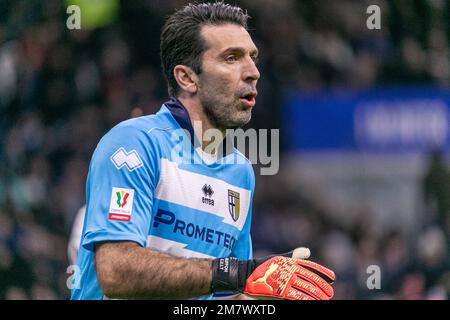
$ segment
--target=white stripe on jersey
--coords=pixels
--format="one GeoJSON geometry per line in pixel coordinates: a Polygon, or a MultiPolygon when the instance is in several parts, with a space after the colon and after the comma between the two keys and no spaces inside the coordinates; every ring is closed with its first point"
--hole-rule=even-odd
{"type": "MultiPolygon", "coordinates": [[[[162,200],[191,208],[197,210],[205,211],[224,218],[223,222],[232,225],[241,231],[246,221],[251,199],[251,191],[230,184],[222,180],[208,176],[184,170],[179,168],[176,162],[173,162],[167,159],[161,158],[160,178],[155,193],[156,198],[162,200]],[[229,211],[229,200],[228,189],[239,193],[240,204],[239,217],[235,223],[229,211]],[[202,202],[202,198],[205,196],[202,191],[202,188],[205,184],[210,185],[214,192],[211,198],[214,200],[214,206],[202,202]]],[[[235,202],[232,197],[231,201],[235,202]]]]}
{"type": "Polygon", "coordinates": [[[185,248],[187,244],[177,242],[166,239],[156,236],[151,235],[147,237],[147,247],[154,250],[172,255],[177,257],[188,258],[206,258],[213,259],[214,257],[209,255],[203,254],[199,252],[193,251],[185,248]]]}

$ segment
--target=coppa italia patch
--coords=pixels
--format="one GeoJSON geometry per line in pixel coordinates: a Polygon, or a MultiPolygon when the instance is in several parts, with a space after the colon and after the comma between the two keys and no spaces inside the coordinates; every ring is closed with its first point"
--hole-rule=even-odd
{"type": "Polygon", "coordinates": [[[127,222],[130,221],[131,217],[132,210],[134,197],[134,190],[132,189],[121,188],[113,187],[112,190],[110,204],[109,213],[109,217],[108,215],[109,220],[119,221],[123,221],[127,222]]]}

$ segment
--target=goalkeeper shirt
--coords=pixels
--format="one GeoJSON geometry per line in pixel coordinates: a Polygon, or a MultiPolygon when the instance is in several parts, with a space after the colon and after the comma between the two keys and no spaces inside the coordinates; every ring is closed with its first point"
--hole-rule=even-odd
{"type": "MultiPolygon", "coordinates": [[[[188,113],[179,100],[172,98],[155,114],[132,119],[122,122],[113,128],[101,139],[92,156],[86,186],[86,212],[77,262],[77,271],[72,278],[71,299],[106,299],[99,285],[94,263],[94,243],[108,241],[133,241],[143,247],[185,258],[202,258],[233,257],[244,259],[252,259],[252,246],[250,232],[252,204],[255,183],[253,169],[248,160],[236,149],[213,162],[205,162],[200,152],[194,148],[194,133],[188,113]]],[[[221,296],[207,295],[199,299],[209,299],[221,296]]]]}

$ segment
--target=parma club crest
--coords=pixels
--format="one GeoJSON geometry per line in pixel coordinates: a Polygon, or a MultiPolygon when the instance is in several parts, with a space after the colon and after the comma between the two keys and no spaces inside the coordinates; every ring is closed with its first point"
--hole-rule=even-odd
{"type": "Polygon", "coordinates": [[[228,205],[229,211],[231,216],[235,222],[239,219],[240,211],[240,194],[237,192],[230,190],[228,190],[228,205]]]}

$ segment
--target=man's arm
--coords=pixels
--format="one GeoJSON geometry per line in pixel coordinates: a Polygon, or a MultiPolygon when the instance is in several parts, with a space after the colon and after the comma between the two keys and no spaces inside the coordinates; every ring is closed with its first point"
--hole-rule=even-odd
{"type": "Polygon", "coordinates": [[[146,248],[144,248],[133,242],[106,242],[95,245],[95,261],[98,280],[104,294],[109,298],[130,299],[186,299],[211,294],[212,260],[204,259],[188,259],[175,257],[146,248]]]}

